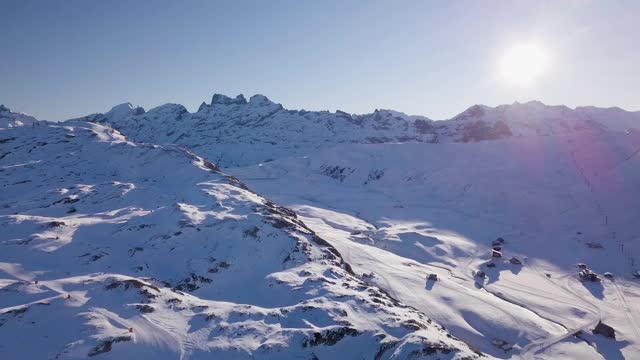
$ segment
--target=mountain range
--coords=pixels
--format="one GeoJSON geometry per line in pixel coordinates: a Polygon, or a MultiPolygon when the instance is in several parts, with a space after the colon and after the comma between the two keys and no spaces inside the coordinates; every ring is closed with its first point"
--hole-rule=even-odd
{"type": "Polygon", "coordinates": [[[343,112],[288,110],[262,95],[229,97],[217,94],[193,114],[178,104],[166,104],[147,111],[126,102],[107,111],[61,122],[44,121],[0,107],[0,352],[3,358],[66,359],[86,357],[176,359],[226,358],[305,359],[352,358],[377,359],[569,358],[602,359],[632,358],[640,354],[640,290],[636,279],[640,249],[637,221],[640,217],[640,113],[614,108],[548,106],[536,101],[493,107],[475,105],[449,120],[433,120],[386,109],[359,116],[343,112]],[[577,272],[585,267],[598,279],[590,282],[577,272]]]}
{"type": "Polygon", "coordinates": [[[216,94],[209,104],[203,103],[195,113],[189,113],[183,105],[166,104],[147,111],[127,103],[116,106],[106,113],[86,116],[83,120],[109,123],[135,141],[180,144],[200,153],[207,158],[223,167],[242,166],[268,161],[286,156],[302,155],[334,144],[419,142],[424,143],[468,142],[499,139],[514,136],[545,135],[560,135],[584,130],[607,131],[622,131],[636,127],[640,119],[640,112],[628,112],[618,108],[581,107],[573,109],[563,106],[547,106],[539,102],[517,103],[495,107],[475,105],[450,120],[434,121],[422,116],[412,116],[392,110],[377,110],[370,114],[354,115],[343,112],[289,110],[261,95],[253,95],[248,102],[242,94],[234,98],[216,94]]]}

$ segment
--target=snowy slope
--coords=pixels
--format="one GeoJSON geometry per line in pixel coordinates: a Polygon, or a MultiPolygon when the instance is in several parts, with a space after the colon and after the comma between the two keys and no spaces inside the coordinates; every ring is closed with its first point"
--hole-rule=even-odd
{"type": "Polygon", "coordinates": [[[295,210],[307,225],[337,247],[356,271],[371,272],[373,281],[400,300],[417,308],[444,325],[455,335],[482,351],[497,357],[609,359],[633,358],[640,354],[640,284],[631,274],[640,268],[640,246],[637,222],[640,217],[640,131],[618,132],[593,130],[566,135],[517,137],[464,144],[404,144],[342,145],[311,154],[228,171],[258,191],[295,210]],[[602,277],[600,282],[584,283],[577,280],[575,264],[585,263],[602,277]],[[616,341],[590,333],[599,320],[616,328],[616,341]],[[504,237],[503,258],[494,261],[495,267],[489,267],[491,242],[498,237],[504,237]],[[425,282],[425,275],[436,272],[438,282],[425,282]],[[508,261],[514,255],[524,263],[516,266],[508,261]],[[473,276],[479,269],[487,273],[484,279],[473,276]],[[613,280],[603,278],[605,271],[614,273],[613,280]],[[580,338],[572,335],[581,330],[580,338]]]}
{"type": "Polygon", "coordinates": [[[210,104],[203,103],[196,113],[189,113],[182,105],[166,104],[146,112],[129,104],[118,105],[106,114],[92,114],[84,120],[111,122],[113,126],[137,141],[181,144],[224,167],[249,165],[295,155],[305,155],[317,150],[340,144],[360,143],[453,142],[465,142],[496,139],[513,136],[532,135],[564,134],[587,130],[618,131],[640,126],[640,114],[617,109],[583,108],[572,109],[562,106],[547,106],[538,102],[498,106],[494,108],[476,105],[450,120],[435,121],[419,116],[410,116],[393,110],[377,110],[373,113],[364,115],[354,115],[341,112],[288,110],[261,95],[254,95],[248,102],[241,94],[234,98],[215,94],[210,104]]]}
{"type": "Polygon", "coordinates": [[[6,124],[0,132],[0,313],[0,352],[35,358],[82,358],[90,354],[116,358],[410,358],[414,357],[459,358],[480,356],[531,359],[632,359],[640,354],[640,285],[633,275],[639,268],[640,113],[614,108],[548,106],[536,101],[491,107],[476,104],[451,120],[435,121],[386,109],[360,116],[340,112],[288,110],[259,94],[250,98],[215,95],[210,103],[191,114],[182,105],[166,104],[148,111],[125,102],[109,111],[57,124],[16,120],[22,116],[2,108],[6,124]],[[581,282],[575,264],[586,263],[601,279],[596,282],[581,282]],[[592,332],[600,321],[615,328],[615,340],[592,332]],[[492,240],[503,237],[502,258],[491,259],[492,240]],[[38,347],[26,346],[23,339],[31,339],[38,347]]]}
{"type": "Polygon", "coordinates": [[[0,105],[0,129],[4,129],[16,127],[27,126],[32,126],[37,123],[38,120],[31,116],[25,114],[13,112],[8,108],[3,105],[0,105]]]}
{"type": "MultiPolygon", "coordinates": [[[[251,191],[236,179],[223,174],[212,163],[179,146],[135,143],[106,125],[71,120],[63,125],[45,124],[35,127],[18,127],[0,131],[0,259],[0,358],[61,359],[89,357],[144,359],[337,358],[474,358],[480,355],[416,309],[399,302],[351,268],[336,249],[304,224],[294,212],[279,206],[251,191]]],[[[136,110],[127,105],[113,110],[125,113],[136,110]]]]}

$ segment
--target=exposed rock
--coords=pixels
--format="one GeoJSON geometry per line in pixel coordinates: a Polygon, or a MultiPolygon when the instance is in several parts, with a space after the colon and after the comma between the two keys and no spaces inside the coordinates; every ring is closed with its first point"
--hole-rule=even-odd
{"type": "Polygon", "coordinates": [[[105,353],[110,352],[114,343],[124,342],[131,341],[131,336],[120,336],[114,338],[110,340],[104,341],[100,344],[91,349],[87,355],[91,357],[97,355],[105,353]]]}
{"type": "Polygon", "coordinates": [[[334,345],[341,340],[346,336],[355,336],[360,335],[356,329],[348,327],[344,327],[334,330],[326,330],[322,332],[314,332],[312,339],[305,339],[303,343],[303,347],[312,346],[327,345],[329,346],[334,345]]]}
{"type": "Polygon", "coordinates": [[[615,339],[616,338],[615,331],[612,327],[605,324],[601,322],[598,322],[597,326],[591,331],[595,334],[598,334],[607,337],[615,339]]]}

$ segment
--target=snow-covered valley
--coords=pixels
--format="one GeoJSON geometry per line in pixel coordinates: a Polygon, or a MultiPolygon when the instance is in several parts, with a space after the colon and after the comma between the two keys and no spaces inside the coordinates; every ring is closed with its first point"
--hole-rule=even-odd
{"type": "Polygon", "coordinates": [[[402,144],[341,146],[305,157],[292,158],[229,171],[258,191],[295,210],[306,224],[334,244],[356,271],[372,274],[373,281],[398,299],[417,308],[478,349],[495,357],[554,358],[565,356],[573,358],[631,358],[638,353],[640,296],[637,280],[632,278],[640,251],[636,223],[640,216],[640,208],[634,195],[640,187],[639,133],[581,133],[573,136],[524,138],[465,144],[402,144]],[[603,338],[590,338],[590,332],[600,320],[617,329],[618,342],[603,338]],[[577,263],[587,263],[603,280],[598,282],[581,282],[577,276],[577,263]],[[500,237],[506,241],[501,246],[502,257],[492,259],[492,241],[500,237]],[[510,350],[505,352],[494,344],[496,340],[508,342],[510,350]],[[425,281],[426,275],[436,273],[439,281],[425,281]],[[615,274],[613,279],[602,277],[607,271],[615,274]],[[512,257],[517,258],[522,264],[511,264],[512,257]],[[485,273],[485,278],[475,276],[479,270],[485,273]],[[571,336],[582,329],[580,338],[571,336]]]}
{"type": "Polygon", "coordinates": [[[496,107],[474,106],[450,120],[436,121],[384,109],[367,115],[287,110],[263,96],[229,98],[218,95],[193,114],[180,105],[169,104],[147,111],[124,103],[108,112],[59,123],[41,122],[3,107],[0,132],[0,353],[12,358],[274,358],[324,359],[329,358],[436,358],[611,359],[634,358],[640,354],[640,281],[633,276],[640,268],[640,114],[616,109],[570,108],[533,102],[496,107]],[[583,276],[598,276],[597,282],[579,278],[577,264],[590,268],[583,276]],[[602,325],[615,329],[615,339],[593,331],[602,325]]]}

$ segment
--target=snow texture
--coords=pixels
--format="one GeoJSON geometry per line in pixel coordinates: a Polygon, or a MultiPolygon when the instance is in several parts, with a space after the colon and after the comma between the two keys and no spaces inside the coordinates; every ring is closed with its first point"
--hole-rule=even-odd
{"type": "Polygon", "coordinates": [[[401,359],[422,358],[619,359],[640,357],[639,221],[640,215],[640,113],[611,108],[549,106],[536,101],[491,107],[476,104],[450,120],[436,121],[391,110],[355,115],[343,112],[288,110],[262,95],[230,97],[218,94],[192,114],[179,104],[166,104],[147,111],[126,102],[109,110],[60,123],[44,122],[0,106],[0,354],[1,358],[132,358],[401,359]],[[580,279],[579,270],[594,275],[580,279]]]}
{"type": "Polygon", "coordinates": [[[215,165],[179,146],[135,143],[106,125],[72,120],[63,124],[13,128],[0,132],[0,148],[4,154],[0,171],[0,234],[0,353],[2,358],[59,359],[92,357],[144,359],[253,358],[326,358],[330,357],[400,359],[415,357],[434,358],[474,358],[480,355],[413,307],[401,303],[376,286],[361,280],[336,249],[304,224],[293,211],[277,205],[246,188],[239,180],[220,172],[215,165]]]}

